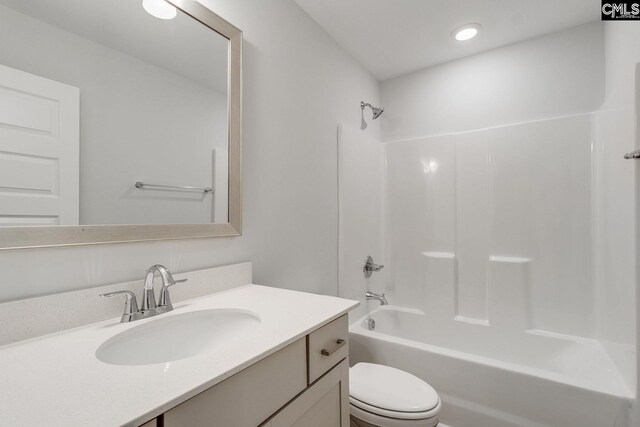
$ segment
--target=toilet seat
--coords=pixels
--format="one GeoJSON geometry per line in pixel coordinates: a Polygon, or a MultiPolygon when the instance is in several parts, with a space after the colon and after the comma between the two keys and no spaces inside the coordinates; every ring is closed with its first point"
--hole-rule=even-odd
{"type": "MultiPolygon", "coordinates": [[[[437,415],[430,418],[406,420],[408,419],[399,419],[387,417],[367,412],[354,405],[350,405],[351,416],[359,421],[363,421],[372,426],[397,427],[433,427],[437,426],[439,422],[439,418],[437,415]]],[[[361,424],[356,424],[354,425],[358,426],[361,424]]]]}
{"type": "Polygon", "coordinates": [[[373,423],[380,418],[398,421],[394,425],[404,426],[415,425],[436,425],[428,423],[432,420],[436,421],[441,408],[441,401],[436,391],[428,384],[417,377],[401,370],[387,366],[367,363],[359,363],[350,368],[350,400],[353,415],[365,421],[373,423]]]}
{"type": "Polygon", "coordinates": [[[356,407],[368,413],[387,418],[392,418],[400,420],[421,420],[431,418],[438,415],[441,409],[441,405],[440,401],[431,411],[417,412],[409,412],[393,411],[373,406],[358,400],[350,396],[350,403],[352,407],[356,407]]]}

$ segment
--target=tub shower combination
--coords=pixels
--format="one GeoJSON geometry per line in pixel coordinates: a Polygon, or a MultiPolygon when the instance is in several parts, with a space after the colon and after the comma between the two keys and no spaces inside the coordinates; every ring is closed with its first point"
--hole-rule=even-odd
{"type": "Polygon", "coordinates": [[[359,131],[343,125],[339,134],[340,248],[340,295],[362,300],[360,311],[350,319],[351,364],[366,362],[392,366],[412,374],[429,383],[442,398],[441,422],[452,427],[627,427],[630,423],[629,407],[635,396],[635,348],[631,340],[634,330],[627,320],[633,301],[608,314],[599,314],[608,284],[590,269],[598,262],[597,239],[592,236],[600,220],[592,209],[599,190],[593,186],[593,117],[587,114],[473,131],[385,143],[376,142],[359,131]],[[362,261],[368,252],[387,267],[363,278],[362,261]],[[612,324],[625,326],[614,330],[612,324]]]}

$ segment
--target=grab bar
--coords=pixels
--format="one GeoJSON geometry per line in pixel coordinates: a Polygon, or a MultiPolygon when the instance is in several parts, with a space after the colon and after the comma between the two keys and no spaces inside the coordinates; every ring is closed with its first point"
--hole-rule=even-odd
{"type": "Polygon", "coordinates": [[[624,158],[627,159],[640,159],[640,149],[633,151],[624,155],[624,158]]]}
{"type": "Polygon", "coordinates": [[[184,186],[180,186],[162,185],[156,184],[144,183],[140,181],[135,182],[135,187],[141,189],[145,187],[152,188],[170,189],[179,190],[190,190],[201,191],[205,193],[213,192],[213,189],[210,187],[200,187],[184,186]]]}

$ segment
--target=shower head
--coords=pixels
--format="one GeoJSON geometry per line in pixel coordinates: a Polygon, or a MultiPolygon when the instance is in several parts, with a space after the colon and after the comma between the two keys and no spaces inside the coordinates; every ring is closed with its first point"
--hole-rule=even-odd
{"type": "Polygon", "coordinates": [[[363,111],[365,107],[369,107],[372,109],[373,115],[373,120],[377,119],[384,112],[384,108],[373,107],[371,104],[362,102],[361,100],[361,108],[363,111]]]}

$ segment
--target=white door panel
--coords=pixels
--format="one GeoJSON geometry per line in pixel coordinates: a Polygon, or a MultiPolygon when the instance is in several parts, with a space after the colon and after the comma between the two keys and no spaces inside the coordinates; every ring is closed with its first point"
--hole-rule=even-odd
{"type": "Polygon", "coordinates": [[[0,226],[33,225],[77,225],[79,221],[79,89],[74,87],[0,65],[0,226]]]}

